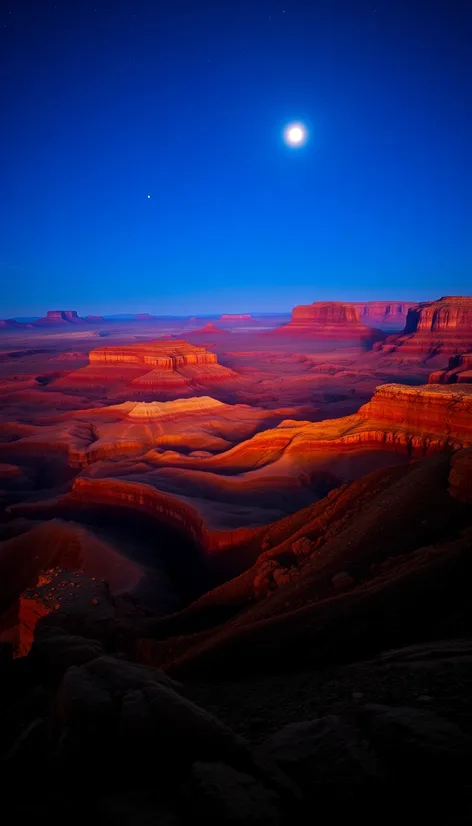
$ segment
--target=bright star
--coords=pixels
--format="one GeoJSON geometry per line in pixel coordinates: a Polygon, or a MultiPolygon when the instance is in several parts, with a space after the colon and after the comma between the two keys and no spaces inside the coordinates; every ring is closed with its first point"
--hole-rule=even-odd
{"type": "Polygon", "coordinates": [[[302,123],[292,123],[287,125],[284,131],[284,137],[285,141],[289,146],[296,147],[303,145],[307,139],[307,131],[305,127],[302,123]]]}
{"type": "Polygon", "coordinates": [[[150,199],[151,197],[150,193],[149,195],[148,193],[147,198],[150,199]]]}

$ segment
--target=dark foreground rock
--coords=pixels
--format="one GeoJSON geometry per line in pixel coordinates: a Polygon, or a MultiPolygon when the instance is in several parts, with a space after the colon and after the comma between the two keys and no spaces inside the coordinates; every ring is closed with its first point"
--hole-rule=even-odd
{"type": "MultiPolygon", "coordinates": [[[[251,685],[251,701],[243,713],[249,717],[248,736],[243,738],[224,709],[218,715],[191,699],[192,685],[182,686],[162,671],[104,654],[102,644],[51,627],[40,632],[29,656],[18,660],[6,658],[1,668],[1,741],[2,773],[8,790],[20,777],[28,792],[13,798],[14,815],[26,819],[44,819],[53,811],[62,811],[69,824],[82,823],[92,816],[105,824],[184,826],[197,821],[213,826],[284,826],[312,824],[314,816],[336,822],[360,818],[364,824],[410,822],[444,822],[458,826],[470,822],[471,808],[469,769],[472,756],[472,727],[468,675],[472,675],[471,641],[465,640],[430,643],[388,652],[369,664],[340,668],[330,691],[349,688],[349,699],[338,706],[338,712],[305,718],[302,686],[311,692],[314,705],[322,705],[323,676],[305,674],[304,682],[284,683],[284,700],[300,718],[279,728],[261,742],[257,733],[264,707],[270,709],[272,700],[267,683],[262,694],[255,679],[251,685]],[[431,709],[435,696],[417,693],[417,706],[385,702],[384,697],[399,677],[403,692],[406,673],[419,690],[418,674],[425,676],[433,695],[437,693],[437,673],[463,686],[464,697],[456,705],[455,719],[431,709]],[[360,681],[361,673],[371,682],[369,691],[360,681]]],[[[227,694],[223,684],[212,686],[220,699],[227,694]]],[[[243,703],[244,685],[235,684],[243,703]]],[[[279,704],[278,715],[283,720],[284,708],[279,704]]],[[[275,692],[278,677],[271,677],[275,692]]]]}

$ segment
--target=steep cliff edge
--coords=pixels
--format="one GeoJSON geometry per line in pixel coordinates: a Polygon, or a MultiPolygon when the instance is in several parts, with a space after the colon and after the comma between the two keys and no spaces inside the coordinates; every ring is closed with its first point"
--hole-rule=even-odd
{"type": "Polygon", "coordinates": [[[375,344],[374,349],[383,353],[405,358],[421,358],[425,360],[438,355],[453,355],[467,352],[472,349],[472,296],[445,296],[433,302],[423,303],[409,310],[404,331],[400,334],[389,336],[386,341],[375,344]]]}

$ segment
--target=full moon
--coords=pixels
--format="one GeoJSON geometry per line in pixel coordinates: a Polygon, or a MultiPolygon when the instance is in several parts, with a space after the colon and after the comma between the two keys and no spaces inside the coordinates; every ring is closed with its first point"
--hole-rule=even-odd
{"type": "Polygon", "coordinates": [[[287,125],[284,131],[284,137],[285,141],[289,146],[296,147],[303,145],[306,141],[307,135],[306,129],[303,124],[299,123],[293,123],[288,125],[287,125]]]}

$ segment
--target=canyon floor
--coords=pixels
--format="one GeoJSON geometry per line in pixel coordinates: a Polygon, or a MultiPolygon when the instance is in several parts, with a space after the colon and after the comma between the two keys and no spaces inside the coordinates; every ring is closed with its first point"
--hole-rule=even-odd
{"type": "Polygon", "coordinates": [[[134,824],[157,823],[261,824],[312,823],[313,813],[343,818],[361,810],[366,823],[415,818],[466,824],[472,814],[466,767],[472,754],[472,614],[469,600],[472,538],[472,385],[467,383],[467,360],[449,365],[449,355],[395,351],[364,340],[324,339],[273,331],[289,318],[118,321],[0,331],[0,619],[2,754],[5,777],[12,783],[25,773],[34,778],[32,800],[16,799],[20,816],[47,815],[59,804],[71,823],[93,815],[105,823],[134,824]],[[73,781],[79,774],[85,791],[71,807],[73,781]],[[459,368],[462,383],[437,384],[452,372],[459,368]]]}

